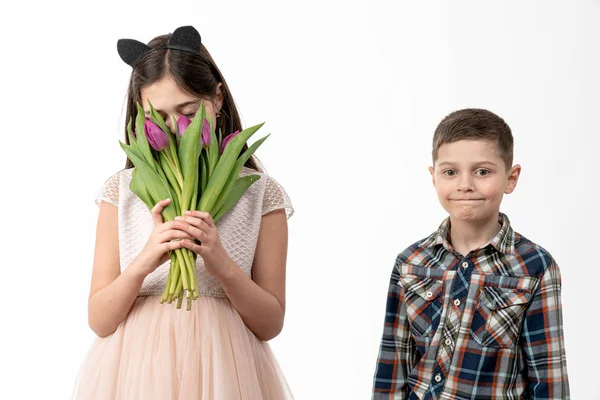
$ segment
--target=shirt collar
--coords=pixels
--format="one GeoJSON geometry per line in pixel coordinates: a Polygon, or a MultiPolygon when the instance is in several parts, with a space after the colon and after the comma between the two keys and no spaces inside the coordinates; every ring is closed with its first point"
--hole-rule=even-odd
{"type": "MultiPolygon", "coordinates": [[[[484,248],[488,246],[492,246],[499,252],[509,255],[514,254],[515,250],[516,235],[511,226],[508,218],[504,213],[499,213],[499,218],[498,220],[501,225],[501,227],[497,234],[485,245],[480,248],[484,248]]],[[[437,230],[424,240],[419,246],[425,248],[430,248],[441,244],[445,249],[451,252],[453,251],[452,247],[448,241],[448,237],[450,226],[450,217],[447,217],[442,223],[437,230]]]]}

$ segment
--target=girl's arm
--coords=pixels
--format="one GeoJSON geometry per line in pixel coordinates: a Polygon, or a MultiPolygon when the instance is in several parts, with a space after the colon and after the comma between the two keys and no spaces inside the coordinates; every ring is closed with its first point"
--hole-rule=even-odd
{"type": "Polygon", "coordinates": [[[199,239],[202,245],[198,246],[192,241],[184,240],[184,246],[196,252],[203,257],[206,270],[219,280],[232,304],[237,310],[245,324],[259,339],[267,341],[277,336],[282,331],[285,311],[285,276],[288,236],[286,213],[282,208],[263,215],[252,270],[252,278],[246,275],[227,254],[223,248],[211,218],[207,213],[193,211],[183,219],[191,225],[190,235],[199,239]]]}
{"type": "Polygon", "coordinates": [[[102,202],[98,219],[94,259],[90,292],[88,303],[88,322],[91,329],[100,337],[105,337],[114,332],[126,316],[134,302],[141,288],[144,277],[136,272],[136,268],[133,264],[121,274],[120,269],[117,223],[117,207],[105,202],[102,202]]]}
{"type": "Polygon", "coordinates": [[[288,237],[287,222],[285,210],[277,210],[263,216],[259,233],[258,241],[252,269],[252,279],[231,261],[231,267],[224,271],[228,271],[219,279],[233,305],[237,310],[248,327],[258,338],[267,341],[277,336],[282,331],[285,311],[285,279],[288,237]]]}
{"type": "Polygon", "coordinates": [[[142,251],[126,269],[121,273],[119,254],[118,229],[117,225],[118,207],[102,201],[98,220],[91,286],[88,302],[88,322],[91,329],[100,337],[105,337],[113,333],[128,314],[140,290],[145,277],[168,259],[168,251],[183,247],[182,241],[171,241],[175,239],[182,239],[191,237],[181,230],[185,224],[173,220],[164,224],[160,213],[169,203],[169,199],[158,202],[151,211],[155,227],[142,251]]]}

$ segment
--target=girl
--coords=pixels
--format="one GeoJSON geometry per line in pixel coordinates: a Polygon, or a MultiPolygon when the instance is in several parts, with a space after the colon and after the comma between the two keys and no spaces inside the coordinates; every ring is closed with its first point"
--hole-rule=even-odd
{"type": "MultiPolygon", "coordinates": [[[[162,200],[150,211],[129,189],[133,164],[127,159],[126,168],[109,178],[95,201],[100,207],[89,303],[89,325],[98,336],[84,362],[73,394],[76,399],[269,399],[280,400],[292,396],[266,341],[278,335],[282,328],[285,309],[285,270],[287,247],[287,220],[294,211],[283,187],[258,168],[255,159],[249,159],[241,174],[257,173],[262,176],[215,226],[208,213],[192,212],[176,221],[163,223],[161,212],[169,203],[169,199],[162,200]],[[159,301],[166,284],[169,267],[169,249],[186,248],[198,253],[196,269],[200,294],[189,312],[159,301]]],[[[180,27],[170,35],[158,36],[147,45],[133,40],[119,40],[118,48],[121,58],[133,68],[129,86],[126,119],[135,118],[137,101],[149,112],[149,101],[173,129],[170,115],[193,117],[203,100],[209,115],[224,134],[242,129],[240,119],[227,84],[194,28],[180,27]]]]}

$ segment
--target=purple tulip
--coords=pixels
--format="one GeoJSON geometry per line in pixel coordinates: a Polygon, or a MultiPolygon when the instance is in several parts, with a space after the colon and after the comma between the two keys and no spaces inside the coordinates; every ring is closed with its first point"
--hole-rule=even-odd
{"type": "Polygon", "coordinates": [[[179,137],[183,136],[184,131],[185,131],[192,121],[184,115],[183,114],[178,118],[177,123],[177,129],[179,137]]]}
{"type": "Polygon", "coordinates": [[[238,131],[235,132],[229,135],[223,139],[221,146],[221,153],[224,152],[225,149],[227,145],[236,135],[240,133],[239,129],[238,131]]]}
{"type": "Polygon", "coordinates": [[[166,133],[161,130],[157,125],[147,118],[144,126],[144,130],[149,143],[155,151],[160,151],[167,147],[169,143],[166,133]]]}
{"type": "Polygon", "coordinates": [[[203,147],[208,147],[210,144],[211,134],[209,122],[208,122],[205,118],[203,122],[202,133],[202,141],[203,147]]]}

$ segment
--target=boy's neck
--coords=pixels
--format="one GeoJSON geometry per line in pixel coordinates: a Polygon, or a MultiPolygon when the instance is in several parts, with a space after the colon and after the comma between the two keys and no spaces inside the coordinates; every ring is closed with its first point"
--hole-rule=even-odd
{"type": "Polygon", "coordinates": [[[498,221],[499,215],[497,212],[494,216],[486,220],[478,221],[474,222],[470,221],[463,221],[450,217],[450,229],[448,239],[454,250],[464,256],[473,250],[475,250],[488,243],[501,229],[501,225],[498,221]]]}

